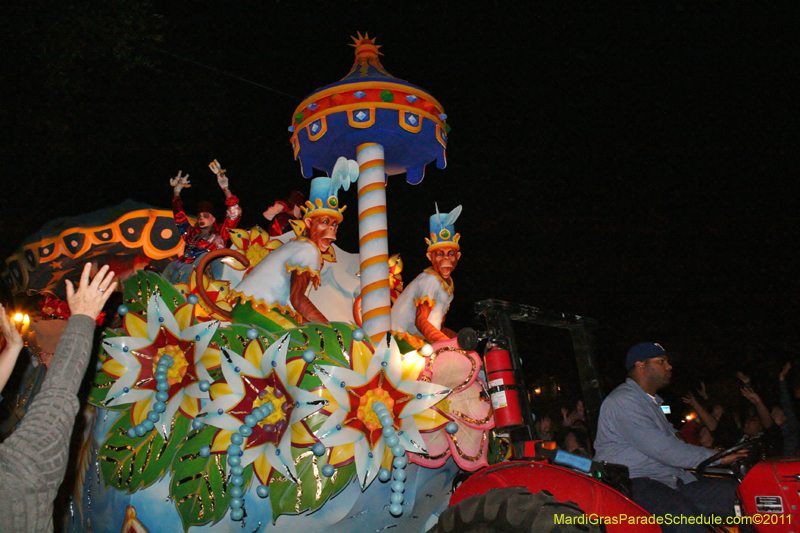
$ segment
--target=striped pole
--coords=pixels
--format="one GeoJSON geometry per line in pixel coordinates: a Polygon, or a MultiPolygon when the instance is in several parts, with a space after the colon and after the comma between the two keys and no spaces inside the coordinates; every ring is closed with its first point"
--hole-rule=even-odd
{"type": "Polygon", "coordinates": [[[361,277],[362,316],[364,332],[376,343],[391,329],[391,305],[389,283],[388,251],[384,153],[383,145],[375,143],[365,143],[357,146],[357,162],[359,166],[358,191],[359,243],[361,277]]]}

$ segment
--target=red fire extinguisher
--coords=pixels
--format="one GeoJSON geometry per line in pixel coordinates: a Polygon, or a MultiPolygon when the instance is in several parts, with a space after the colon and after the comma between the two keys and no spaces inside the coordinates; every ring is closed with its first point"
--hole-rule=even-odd
{"type": "Polygon", "coordinates": [[[494,346],[484,355],[485,365],[487,373],[489,392],[494,412],[497,430],[502,431],[517,426],[522,426],[523,422],[520,408],[518,387],[515,382],[509,351],[494,346]]]}

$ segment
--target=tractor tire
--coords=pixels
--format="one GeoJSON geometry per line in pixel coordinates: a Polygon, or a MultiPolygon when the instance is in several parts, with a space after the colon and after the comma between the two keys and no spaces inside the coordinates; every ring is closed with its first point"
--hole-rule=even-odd
{"type": "Polygon", "coordinates": [[[581,517],[586,514],[573,502],[559,502],[546,490],[533,495],[524,487],[493,488],[485,494],[472,496],[447,509],[440,515],[438,523],[426,533],[546,533],[597,532],[605,531],[598,525],[589,525],[556,523],[555,516],[581,517]]]}

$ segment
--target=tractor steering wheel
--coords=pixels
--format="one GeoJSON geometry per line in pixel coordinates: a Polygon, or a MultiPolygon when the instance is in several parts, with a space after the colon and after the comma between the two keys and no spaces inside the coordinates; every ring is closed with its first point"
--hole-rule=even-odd
{"type": "MultiPolygon", "coordinates": [[[[765,441],[765,436],[763,435],[758,437],[746,440],[731,447],[717,453],[701,462],[695,469],[696,473],[700,475],[704,475],[707,468],[713,463],[725,457],[744,449],[747,449],[763,445],[765,441]]],[[[731,468],[735,475],[736,474],[740,481],[744,476],[746,470],[731,468]]]]}

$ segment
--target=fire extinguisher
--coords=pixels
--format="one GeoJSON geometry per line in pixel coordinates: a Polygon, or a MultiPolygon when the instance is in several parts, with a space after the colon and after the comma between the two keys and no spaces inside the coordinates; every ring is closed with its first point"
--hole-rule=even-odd
{"type": "Polygon", "coordinates": [[[488,388],[494,412],[497,430],[501,431],[523,425],[519,400],[519,392],[516,384],[512,367],[510,353],[506,350],[493,346],[484,356],[488,380],[488,388]]]}

